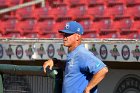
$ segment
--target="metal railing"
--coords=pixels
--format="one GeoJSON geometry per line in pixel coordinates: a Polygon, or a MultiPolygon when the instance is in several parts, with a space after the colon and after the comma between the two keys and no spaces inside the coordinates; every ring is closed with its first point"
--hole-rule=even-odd
{"type": "Polygon", "coordinates": [[[23,4],[16,5],[12,7],[10,7],[3,9],[0,10],[0,14],[1,14],[15,10],[20,9],[18,8],[23,8],[29,6],[40,3],[41,3],[43,8],[45,5],[45,0],[33,0],[35,1],[31,1],[23,4]]]}
{"type": "Polygon", "coordinates": [[[55,68],[52,70],[47,69],[47,73],[45,75],[43,72],[42,66],[30,66],[20,65],[4,64],[0,64],[0,73],[1,71],[0,80],[0,93],[61,93],[62,76],[57,75],[56,71],[59,71],[59,73],[64,72],[59,70],[58,68],[55,68]]]}

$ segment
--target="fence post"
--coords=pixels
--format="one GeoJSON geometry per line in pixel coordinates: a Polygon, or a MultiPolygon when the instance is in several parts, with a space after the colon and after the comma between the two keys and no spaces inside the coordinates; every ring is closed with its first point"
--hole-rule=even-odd
{"type": "Polygon", "coordinates": [[[3,86],[2,75],[0,73],[0,93],[3,93],[3,86]]]}
{"type": "Polygon", "coordinates": [[[57,69],[57,70],[59,74],[55,76],[54,81],[54,93],[62,93],[62,88],[63,74],[63,70],[61,69],[57,69]]]}

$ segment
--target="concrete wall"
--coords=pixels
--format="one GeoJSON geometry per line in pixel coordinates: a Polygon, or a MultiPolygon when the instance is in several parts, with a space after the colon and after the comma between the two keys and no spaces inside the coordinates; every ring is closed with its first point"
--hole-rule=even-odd
{"type": "Polygon", "coordinates": [[[104,80],[100,83],[99,88],[99,92],[97,93],[140,93],[140,70],[135,70],[119,69],[109,69],[109,72],[104,80]]]}

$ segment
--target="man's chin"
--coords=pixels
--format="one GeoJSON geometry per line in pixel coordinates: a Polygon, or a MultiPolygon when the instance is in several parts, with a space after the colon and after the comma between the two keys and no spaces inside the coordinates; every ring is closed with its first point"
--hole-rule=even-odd
{"type": "Polygon", "coordinates": [[[68,45],[64,43],[63,45],[66,47],[68,47],[68,45]]]}

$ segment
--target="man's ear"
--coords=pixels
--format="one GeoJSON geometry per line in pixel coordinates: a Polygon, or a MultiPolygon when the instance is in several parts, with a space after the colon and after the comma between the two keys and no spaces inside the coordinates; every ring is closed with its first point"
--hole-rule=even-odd
{"type": "Polygon", "coordinates": [[[76,36],[76,41],[79,41],[81,36],[78,34],[76,36]]]}

